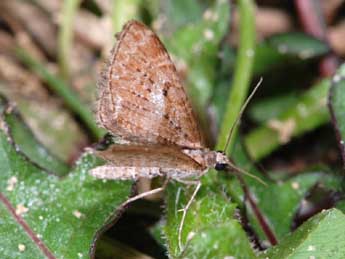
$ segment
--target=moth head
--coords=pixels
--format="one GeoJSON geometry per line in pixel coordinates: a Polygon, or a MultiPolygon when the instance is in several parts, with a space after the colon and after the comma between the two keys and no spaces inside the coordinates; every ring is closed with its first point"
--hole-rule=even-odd
{"type": "Polygon", "coordinates": [[[115,143],[113,134],[107,133],[106,133],[102,139],[97,143],[93,145],[93,148],[98,151],[102,151],[108,149],[111,145],[115,143]]]}
{"type": "Polygon", "coordinates": [[[214,167],[217,171],[221,171],[227,169],[225,168],[229,167],[229,160],[225,153],[222,151],[219,151],[215,152],[215,162],[214,167]]]}

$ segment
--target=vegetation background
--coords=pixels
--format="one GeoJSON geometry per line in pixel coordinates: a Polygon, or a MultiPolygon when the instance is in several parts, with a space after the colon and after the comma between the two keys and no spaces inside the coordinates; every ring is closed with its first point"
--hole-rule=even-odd
{"type": "Polygon", "coordinates": [[[0,258],[232,258],[345,258],[344,174],[345,152],[345,68],[341,63],[345,55],[345,1],[297,0],[292,1],[252,0],[160,0],[64,0],[2,0],[0,4],[0,167],[0,258]],[[168,49],[183,80],[211,148],[223,150],[229,130],[234,123],[246,98],[261,77],[263,82],[241,119],[234,138],[226,152],[239,166],[264,180],[267,186],[245,176],[239,178],[212,171],[202,178],[203,185],[188,213],[182,235],[184,247],[178,247],[177,234],[183,208],[194,189],[172,182],[164,194],[136,202],[126,209],[119,207],[133,192],[142,192],[160,184],[159,180],[151,182],[144,179],[136,183],[97,180],[88,175],[88,170],[103,162],[83,150],[101,139],[105,132],[96,126],[92,110],[95,102],[97,78],[115,40],[114,36],[130,18],[141,20],[156,31],[168,49]]]}

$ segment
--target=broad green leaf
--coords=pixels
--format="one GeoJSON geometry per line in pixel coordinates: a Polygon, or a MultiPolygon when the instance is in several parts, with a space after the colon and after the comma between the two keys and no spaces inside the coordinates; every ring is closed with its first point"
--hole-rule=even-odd
{"type": "Polygon", "coordinates": [[[276,118],[269,121],[265,124],[255,129],[245,136],[245,145],[251,158],[255,160],[259,160],[267,155],[278,147],[284,144],[294,137],[299,136],[329,121],[329,115],[326,104],[327,104],[327,95],[330,85],[330,80],[325,79],[315,85],[309,90],[299,97],[295,105],[291,107],[289,107],[276,118]]]}
{"type": "Polygon", "coordinates": [[[324,42],[309,35],[301,33],[293,33],[289,33],[279,34],[272,36],[267,40],[268,44],[277,49],[280,53],[285,54],[298,56],[299,58],[303,59],[321,56],[327,54],[330,50],[329,46],[324,42]]]}
{"type": "MultiPolygon", "coordinates": [[[[308,172],[296,176],[285,181],[282,181],[271,183],[266,187],[257,185],[255,186],[251,185],[250,189],[255,199],[257,205],[267,220],[277,239],[280,240],[288,234],[291,230],[293,219],[303,199],[306,195],[311,187],[313,187],[316,183],[320,183],[326,186],[330,186],[339,189],[340,179],[334,176],[326,174],[322,172],[308,172]],[[338,187],[334,186],[335,180],[338,184],[338,187]]],[[[248,215],[253,227],[261,240],[267,239],[260,226],[256,218],[251,210],[250,206],[248,206],[248,215]]],[[[234,185],[233,188],[237,188],[234,185]]]]}
{"type": "Polygon", "coordinates": [[[72,172],[63,178],[50,174],[33,164],[26,158],[16,151],[14,147],[9,141],[10,136],[3,130],[7,128],[6,122],[2,120],[0,134],[0,172],[0,241],[1,245],[0,258],[23,258],[46,258],[43,247],[47,248],[55,258],[89,258],[89,251],[94,244],[96,235],[106,223],[114,217],[116,208],[125,201],[130,193],[131,183],[127,182],[103,181],[95,179],[88,174],[89,169],[99,164],[98,160],[90,154],[83,155],[72,172]],[[15,217],[15,210],[18,212],[15,217]],[[37,237],[41,242],[37,241],[37,237]]]}
{"type": "Polygon", "coordinates": [[[345,163],[345,124],[345,65],[342,65],[339,69],[336,74],[333,78],[332,86],[329,93],[329,102],[333,120],[333,124],[336,130],[343,161],[345,163]]]}
{"type": "MultiPolygon", "coordinates": [[[[341,191],[342,185],[341,177],[330,173],[329,170],[321,169],[313,169],[287,179],[280,178],[274,181],[268,179],[258,172],[256,168],[250,161],[240,142],[235,145],[236,148],[232,157],[240,167],[264,180],[268,186],[263,185],[254,179],[246,176],[243,176],[259,210],[266,220],[271,230],[278,241],[290,232],[294,216],[302,201],[309,191],[315,184],[319,183],[326,188],[335,191],[341,191]]],[[[252,227],[262,241],[267,239],[248,201],[245,205],[247,209],[247,215],[252,227]]],[[[241,204],[244,195],[240,183],[235,179],[229,182],[228,189],[235,202],[241,204]]]]}
{"type": "Polygon", "coordinates": [[[251,105],[248,110],[249,116],[258,123],[262,123],[266,122],[271,119],[277,118],[284,112],[291,107],[295,106],[298,99],[298,93],[288,93],[286,94],[272,97],[263,99],[256,102],[251,105]]]}
{"type": "Polygon", "coordinates": [[[170,256],[174,258],[184,255],[189,258],[211,258],[213,257],[202,257],[207,255],[214,256],[213,258],[222,258],[229,256],[233,256],[237,258],[256,258],[253,252],[245,232],[244,231],[238,221],[234,219],[234,213],[237,205],[230,201],[221,190],[222,186],[215,190],[205,185],[200,190],[188,211],[186,219],[183,226],[182,239],[183,248],[181,251],[178,244],[178,231],[181,221],[182,213],[180,210],[184,208],[189,200],[191,195],[195,188],[192,184],[189,188],[180,184],[175,184],[168,187],[166,200],[167,206],[166,218],[167,222],[164,230],[167,238],[167,244],[170,256]],[[236,236],[236,242],[233,241],[236,236]],[[219,235],[221,234],[221,240],[219,235]]]}
{"type": "Polygon", "coordinates": [[[290,33],[278,34],[270,37],[266,39],[262,42],[256,47],[256,51],[254,67],[254,73],[260,75],[266,72],[275,67],[283,65],[287,62],[294,62],[302,60],[310,60],[310,59],[322,56],[330,52],[329,46],[324,42],[311,36],[305,34],[299,33],[290,33]]]}
{"type": "Polygon", "coordinates": [[[344,257],[345,251],[345,237],[344,233],[345,225],[345,215],[340,211],[336,209],[330,209],[332,210],[323,211],[306,222],[294,232],[288,236],[277,246],[270,249],[262,254],[260,258],[283,259],[287,258],[292,259],[317,258],[330,258],[339,259],[344,257]]]}
{"type": "Polygon", "coordinates": [[[247,238],[245,234],[242,230],[242,226],[240,225],[238,221],[232,219],[222,224],[215,224],[202,230],[193,238],[191,240],[184,254],[185,258],[205,259],[212,258],[232,258],[245,259],[256,258],[256,257],[252,250],[248,248],[248,242],[246,242],[247,238]]]}
{"type": "MultiPolygon", "coordinates": [[[[86,142],[86,137],[78,124],[68,111],[53,97],[42,98],[42,93],[37,94],[41,97],[29,98],[27,93],[19,94],[20,90],[7,84],[0,83],[0,91],[2,95],[15,104],[16,109],[18,109],[21,115],[21,120],[24,120],[29,126],[33,132],[37,140],[45,146],[47,150],[55,156],[64,161],[70,161],[71,157],[80,151],[80,146],[86,142]],[[65,133],[69,131],[69,135],[65,133]]],[[[42,85],[37,85],[34,91],[40,91],[44,92],[45,90],[42,85]]]]}
{"type": "Polygon", "coordinates": [[[51,154],[50,153],[34,136],[29,127],[25,124],[20,115],[14,107],[10,108],[10,107],[5,99],[1,99],[1,107],[8,107],[5,109],[11,109],[11,112],[5,111],[2,112],[2,117],[4,121],[8,124],[8,132],[13,139],[18,151],[23,152],[30,160],[48,171],[59,175],[63,175],[67,173],[69,169],[67,165],[51,154]]]}

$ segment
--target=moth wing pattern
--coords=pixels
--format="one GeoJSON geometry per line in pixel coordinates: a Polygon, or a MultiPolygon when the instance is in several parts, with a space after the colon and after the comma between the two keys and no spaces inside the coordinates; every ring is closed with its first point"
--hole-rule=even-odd
{"type": "Polygon", "coordinates": [[[115,135],[127,140],[144,144],[176,145],[191,148],[204,148],[204,142],[193,113],[191,105],[188,99],[175,67],[162,43],[153,31],[138,21],[129,21],[118,36],[118,40],[112,52],[111,58],[106,69],[103,74],[103,78],[99,83],[99,97],[96,115],[100,125],[115,135]]]}
{"type": "Polygon", "coordinates": [[[101,179],[124,180],[138,180],[140,177],[151,178],[162,175],[160,171],[160,168],[156,167],[144,167],[146,168],[139,167],[117,166],[111,164],[107,164],[105,165],[96,167],[90,170],[90,174],[95,177],[101,179]]]}

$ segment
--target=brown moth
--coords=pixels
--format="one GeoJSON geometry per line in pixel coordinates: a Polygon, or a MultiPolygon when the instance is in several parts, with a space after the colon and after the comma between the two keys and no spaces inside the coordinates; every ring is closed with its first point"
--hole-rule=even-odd
{"type": "MultiPolygon", "coordinates": [[[[209,150],[205,145],[186,94],[175,67],[165,48],[155,33],[138,21],[129,21],[117,36],[118,41],[114,48],[108,65],[99,84],[99,96],[96,115],[99,125],[104,128],[113,135],[121,138],[121,143],[112,145],[107,150],[97,150],[96,154],[106,160],[108,164],[94,168],[89,172],[95,177],[103,179],[130,180],[136,180],[141,177],[149,178],[160,176],[186,183],[191,183],[193,179],[198,179],[211,168],[218,170],[235,171],[248,174],[230,162],[224,152],[209,150]]],[[[200,181],[194,181],[197,185],[189,201],[184,209],[179,229],[178,238],[179,245],[182,250],[181,233],[187,211],[200,187],[200,181]]],[[[164,186],[138,195],[127,200],[125,204],[150,194],[162,191],[167,183],[166,181],[164,186]]]]}
{"type": "Polygon", "coordinates": [[[230,162],[223,152],[210,151],[205,145],[186,94],[175,67],[165,48],[155,33],[138,21],[131,21],[126,24],[121,32],[117,37],[118,41],[112,52],[111,58],[99,86],[99,97],[97,111],[98,124],[114,135],[120,137],[124,143],[120,145],[113,145],[109,150],[96,152],[99,156],[107,160],[109,164],[92,169],[91,174],[97,178],[108,179],[136,179],[143,177],[165,176],[172,179],[180,180],[200,177],[210,168],[223,170],[230,162]]]}

